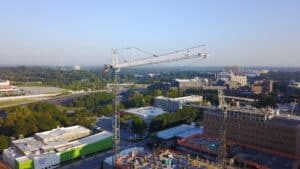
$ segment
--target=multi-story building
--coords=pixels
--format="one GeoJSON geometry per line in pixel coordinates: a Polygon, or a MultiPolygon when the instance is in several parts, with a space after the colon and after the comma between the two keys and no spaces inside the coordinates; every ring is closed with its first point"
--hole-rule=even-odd
{"type": "Polygon", "coordinates": [[[179,90],[194,89],[198,89],[202,87],[202,86],[206,86],[209,85],[209,80],[206,78],[199,78],[197,77],[193,79],[175,79],[175,86],[178,87],[179,90]]]}
{"type": "Polygon", "coordinates": [[[12,141],[11,146],[3,151],[3,161],[7,164],[14,169],[50,169],[59,167],[60,164],[67,161],[93,153],[109,149],[112,147],[112,133],[105,131],[100,132],[92,135],[92,131],[84,127],[76,125],[78,126],[67,127],[65,128],[59,128],[44,132],[37,133],[32,137],[16,140],[12,141]]]}
{"type": "Polygon", "coordinates": [[[161,115],[162,114],[167,113],[161,108],[154,107],[150,106],[148,106],[146,107],[133,108],[129,109],[123,110],[124,113],[133,114],[138,116],[142,118],[148,125],[149,126],[152,120],[153,119],[157,116],[161,115]]]}
{"type": "Polygon", "coordinates": [[[190,103],[199,103],[203,101],[203,97],[201,96],[196,95],[192,95],[190,96],[175,98],[169,98],[167,97],[159,96],[154,99],[154,106],[157,107],[161,108],[165,111],[170,112],[174,112],[178,110],[178,109],[182,109],[183,105],[190,103]]]}
{"type": "Polygon", "coordinates": [[[75,70],[79,70],[77,71],[81,70],[81,69],[80,65],[74,65],[73,69],[75,70]]]}
{"type": "Polygon", "coordinates": [[[8,80],[1,80],[0,78],[0,94],[2,93],[6,93],[19,91],[19,89],[15,87],[10,85],[10,81],[8,80]]]}
{"type": "Polygon", "coordinates": [[[260,81],[256,81],[251,85],[251,89],[253,93],[258,94],[262,94],[271,93],[273,90],[273,80],[258,80],[260,81]]]}
{"type": "Polygon", "coordinates": [[[242,71],[241,67],[237,66],[226,66],[225,69],[226,72],[233,73],[236,75],[240,75],[242,72],[242,71]]]}
{"type": "Polygon", "coordinates": [[[0,92],[5,92],[11,90],[12,87],[10,85],[10,81],[8,80],[1,80],[0,78],[0,92]]]}
{"type": "MultiPolygon", "coordinates": [[[[300,118],[297,116],[292,116],[269,110],[257,109],[228,109],[228,116],[226,125],[227,127],[227,138],[232,141],[240,142],[240,143],[258,146],[271,149],[278,151],[295,155],[300,155],[300,118]]],[[[220,128],[222,123],[223,113],[219,110],[206,110],[204,113],[204,134],[211,136],[217,137],[221,134],[220,128]]]]}
{"type": "Polygon", "coordinates": [[[247,81],[247,76],[244,76],[236,75],[232,73],[230,75],[230,81],[235,82],[236,82],[242,86],[246,86],[248,84],[247,81]]]}

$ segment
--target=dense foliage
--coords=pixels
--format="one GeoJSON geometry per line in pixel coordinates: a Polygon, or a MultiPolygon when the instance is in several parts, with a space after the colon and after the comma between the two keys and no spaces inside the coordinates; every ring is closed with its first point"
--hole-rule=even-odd
{"type": "Polygon", "coordinates": [[[140,118],[136,118],[133,120],[131,126],[132,124],[131,128],[133,132],[137,133],[142,134],[143,132],[147,127],[147,125],[143,119],[139,117],[140,118]]]}
{"type": "Polygon", "coordinates": [[[150,106],[150,105],[153,101],[153,97],[154,96],[140,93],[131,93],[129,97],[129,98],[122,102],[125,107],[126,108],[139,107],[150,106]]]}
{"type": "Polygon", "coordinates": [[[276,81],[289,82],[291,80],[300,81],[300,72],[298,71],[294,72],[272,71],[271,72],[264,74],[261,75],[261,78],[264,79],[268,79],[276,81]]]}
{"type": "Polygon", "coordinates": [[[10,137],[4,136],[5,135],[0,135],[0,152],[1,152],[9,146],[11,140],[10,137]]]}
{"type": "Polygon", "coordinates": [[[68,89],[77,90],[92,89],[90,90],[100,89],[104,89],[104,83],[100,77],[100,73],[89,71],[62,70],[53,68],[41,67],[0,67],[0,77],[3,79],[7,79],[13,82],[18,85],[43,85],[59,87],[68,89]]]}
{"type": "MultiPolygon", "coordinates": [[[[33,134],[37,132],[48,130],[55,128],[59,126],[68,126],[72,125],[77,124],[85,126],[89,126],[95,121],[93,117],[89,113],[85,112],[79,112],[69,117],[67,116],[66,112],[59,109],[57,105],[50,103],[44,102],[42,103],[38,103],[30,104],[26,106],[19,106],[11,108],[4,110],[8,113],[4,119],[0,118],[0,135],[8,137],[13,137],[28,136],[33,134]]],[[[1,146],[7,147],[5,141],[1,146]]],[[[5,140],[4,137],[0,137],[0,139],[5,140]]]]}
{"type": "Polygon", "coordinates": [[[196,122],[202,118],[202,115],[201,110],[198,109],[194,107],[187,107],[187,106],[173,113],[167,113],[160,115],[153,119],[150,125],[150,130],[152,131],[156,131],[160,130],[174,126],[184,123],[187,123],[196,122]]]}
{"type": "Polygon", "coordinates": [[[73,99],[69,106],[76,107],[85,107],[90,108],[96,106],[98,106],[110,103],[112,102],[112,95],[113,94],[104,92],[100,92],[98,93],[94,93],[73,99]]]}
{"type": "Polygon", "coordinates": [[[85,110],[90,112],[94,114],[95,115],[99,116],[103,115],[108,116],[112,114],[113,112],[113,106],[112,99],[113,97],[111,93],[101,92],[97,93],[94,93],[87,95],[75,98],[67,105],[68,107],[79,108],[84,108],[85,110]]]}
{"type": "Polygon", "coordinates": [[[253,103],[253,106],[259,108],[263,108],[268,107],[275,108],[277,107],[277,103],[276,105],[277,101],[276,94],[274,93],[269,93],[271,94],[263,95],[258,97],[258,100],[253,103]]]}

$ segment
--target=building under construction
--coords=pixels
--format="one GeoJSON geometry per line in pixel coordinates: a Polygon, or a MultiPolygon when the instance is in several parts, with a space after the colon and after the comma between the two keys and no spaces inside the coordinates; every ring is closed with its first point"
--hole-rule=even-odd
{"type": "MultiPolygon", "coordinates": [[[[300,161],[300,117],[284,114],[280,114],[279,111],[275,111],[270,109],[253,109],[231,108],[227,108],[226,129],[226,139],[221,141],[224,141],[228,148],[227,152],[231,160],[234,160],[235,163],[241,163],[249,165],[255,168],[296,168],[293,166],[298,166],[297,161],[300,161]]],[[[178,149],[211,160],[217,161],[218,152],[220,143],[219,140],[219,136],[222,131],[222,122],[224,114],[220,109],[213,109],[211,110],[205,110],[203,115],[204,125],[204,134],[200,136],[186,138],[178,141],[178,149]]]]}
{"type": "MultiPolygon", "coordinates": [[[[233,168],[231,167],[242,168],[265,169],[299,169],[299,159],[296,158],[286,153],[283,153],[269,149],[242,143],[238,142],[230,142],[228,146],[229,148],[229,152],[227,161],[228,165],[227,168],[233,168]]],[[[197,134],[187,138],[178,140],[178,144],[177,149],[182,152],[188,153],[194,157],[198,157],[212,161],[217,161],[218,155],[218,151],[220,143],[218,138],[209,136],[204,134],[197,134]]]]}
{"type": "MultiPolygon", "coordinates": [[[[202,160],[198,158],[197,159],[193,158],[191,158],[189,154],[185,154],[175,151],[167,149],[162,150],[160,149],[153,150],[153,153],[149,153],[138,151],[134,151],[136,149],[129,149],[134,150],[121,157],[117,160],[117,168],[122,169],[160,169],[164,168],[175,169],[197,169],[201,168],[206,169],[218,169],[217,165],[214,163],[207,161],[202,160]]],[[[104,165],[104,168],[109,168],[112,167],[108,165],[104,165]]]]}
{"type": "MultiPolygon", "coordinates": [[[[279,111],[275,112],[274,110],[262,109],[254,109],[228,108],[227,127],[227,139],[245,144],[253,145],[271,149],[277,151],[290,154],[297,156],[300,155],[300,117],[284,114],[280,114],[279,111]]],[[[220,125],[223,115],[220,110],[206,110],[203,115],[204,123],[204,134],[209,136],[218,137],[220,132],[220,125]]]]}

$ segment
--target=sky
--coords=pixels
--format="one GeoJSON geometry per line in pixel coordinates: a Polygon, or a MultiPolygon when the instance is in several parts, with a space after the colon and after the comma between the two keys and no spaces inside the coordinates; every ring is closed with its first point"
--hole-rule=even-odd
{"type": "Polygon", "coordinates": [[[294,0],[178,0],[111,0],[107,1],[96,0],[10,0],[0,2],[0,65],[100,65],[111,62],[111,49],[134,46],[156,54],[164,53],[201,44],[206,44],[206,50],[211,54],[207,59],[199,62],[199,66],[217,66],[230,65],[253,66],[300,66],[300,0],[294,0]]]}

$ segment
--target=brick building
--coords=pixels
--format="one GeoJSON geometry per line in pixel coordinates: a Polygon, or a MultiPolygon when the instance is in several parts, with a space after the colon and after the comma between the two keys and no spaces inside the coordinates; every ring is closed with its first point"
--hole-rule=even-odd
{"type": "MultiPolygon", "coordinates": [[[[271,149],[295,155],[300,155],[300,117],[286,115],[282,115],[277,112],[265,110],[259,110],[255,109],[251,110],[233,109],[229,109],[228,112],[227,130],[228,134],[227,137],[229,140],[251,145],[253,145],[271,149]]],[[[220,110],[206,110],[204,113],[204,134],[211,136],[218,137],[220,133],[220,128],[222,121],[221,121],[223,116],[220,110]]]]}
{"type": "Polygon", "coordinates": [[[251,85],[251,89],[253,93],[258,94],[264,94],[269,93],[273,91],[273,80],[259,80],[261,81],[256,81],[251,85]]]}

